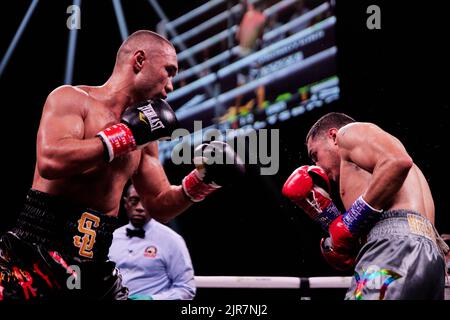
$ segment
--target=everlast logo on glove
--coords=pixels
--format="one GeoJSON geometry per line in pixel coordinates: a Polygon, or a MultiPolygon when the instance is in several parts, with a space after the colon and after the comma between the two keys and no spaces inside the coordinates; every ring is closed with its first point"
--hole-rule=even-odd
{"type": "Polygon", "coordinates": [[[93,254],[92,250],[95,243],[96,232],[93,228],[97,228],[100,222],[100,218],[87,212],[84,212],[81,217],[78,221],[78,231],[85,234],[83,237],[77,236],[73,237],[74,241],[74,245],[79,248],[79,255],[85,257],[89,258],[93,258],[93,254]]]}
{"type": "Polygon", "coordinates": [[[150,142],[170,138],[172,132],[179,127],[175,113],[169,105],[163,99],[157,99],[150,101],[144,101],[127,108],[122,115],[120,124],[116,124],[99,132],[97,135],[103,142],[105,149],[105,158],[109,163],[115,158],[132,151],[143,148],[150,142]]]}
{"type": "Polygon", "coordinates": [[[150,123],[151,130],[152,132],[155,130],[165,128],[165,127],[155,111],[154,111],[153,107],[149,104],[139,108],[137,109],[141,111],[139,115],[140,120],[143,121],[148,124],[149,123],[145,120],[144,116],[147,118],[150,123]]]}

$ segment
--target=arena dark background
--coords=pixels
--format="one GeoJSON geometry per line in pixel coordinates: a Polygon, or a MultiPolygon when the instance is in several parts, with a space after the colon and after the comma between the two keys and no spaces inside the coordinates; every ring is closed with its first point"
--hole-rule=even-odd
{"type": "MultiPolygon", "coordinates": [[[[373,122],[399,138],[428,179],[436,204],[436,226],[441,233],[450,233],[447,160],[449,119],[448,78],[448,29],[446,11],[437,1],[413,5],[408,1],[398,1],[395,6],[387,1],[353,1],[337,0],[338,75],[341,81],[341,99],[331,105],[314,110],[300,117],[289,120],[280,127],[280,170],[277,176],[258,176],[252,167],[243,182],[214,194],[205,201],[195,205],[176,219],[176,226],[187,242],[197,275],[298,276],[347,275],[333,270],[325,264],[320,255],[318,243],[322,233],[302,212],[280,196],[280,190],[285,180],[296,167],[309,162],[304,145],[304,137],[310,126],[322,115],[330,111],[346,112],[358,120],[373,122]],[[368,30],[366,26],[366,7],[371,4],[380,4],[382,15],[382,30],[368,30]]],[[[35,161],[35,139],[43,104],[49,92],[63,83],[68,37],[66,8],[73,3],[67,0],[47,1],[40,2],[0,81],[1,105],[3,114],[1,143],[3,178],[1,232],[10,227],[22,205],[26,192],[31,186],[35,161]]],[[[78,41],[73,84],[102,85],[110,75],[121,40],[111,1],[84,1],[81,8],[81,29],[78,34],[78,41]]],[[[2,4],[0,12],[0,57],[4,54],[30,2],[17,0],[2,4]]],[[[158,18],[146,0],[138,1],[122,1],[130,33],[139,29],[154,29],[158,18]]],[[[251,290],[199,290],[198,298],[246,295],[287,298],[297,298],[301,294],[286,290],[265,291],[251,290]]],[[[169,18],[173,19],[205,2],[204,1],[160,1],[169,18]]],[[[182,179],[193,167],[168,165],[166,169],[171,182],[178,185],[182,179]]],[[[342,298],[342,291],[331,291],[309,292],[310,296],[342,298]]]]}

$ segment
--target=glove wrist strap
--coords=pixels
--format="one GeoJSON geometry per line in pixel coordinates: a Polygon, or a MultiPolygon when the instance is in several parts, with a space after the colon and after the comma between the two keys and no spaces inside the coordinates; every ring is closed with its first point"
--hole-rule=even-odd
{"type": "Polygon", "coordinates": [[[325,208],[315,219],[316,222],[320,224],[323,230],[328,232],[329,225],[341,214],[338,209],[333,202],[330,202],[330,205],[325,208]]]}
{"type": "Polygon", "coordinates": [[[194,202],[198,202],[204,200],[204,198],[221,187],[219,185],[212,183],[206,183],[201,179],[199,171],[195,169],[183,179],[182,184],[183,189],[186,195],[194,202]]]}
{"type": "Polygon", "coordinates": [[[350,232],[354,235],[360,235],[368,230],[379,220],[382,210],[375,209],[372,207],[360,196],[354,203],[350,209],[343,215],[342,220],[350,232]]]}
{"type": "Polygon", "coordinates": [[[102,141],[108,153],[108,162],[111,162],[115,158],[134,150],[136,150],[136,142],[131,131],[128,126],[122,123],[118,123],[98,133],[97,135],[102,141]]]}

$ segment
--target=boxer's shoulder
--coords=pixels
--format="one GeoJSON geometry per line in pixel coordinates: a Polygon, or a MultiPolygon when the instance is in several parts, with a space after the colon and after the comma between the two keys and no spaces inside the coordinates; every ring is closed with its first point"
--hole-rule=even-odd
{"type": "Polygon", "coordinates": [[[63,85],[56,88],[48,95],[48,99],[60,99],[64,100],[74,98],[88,98],[89,96],[89,87],[87,86],[77,86],[67,85],[63,85]]]}
{"type": "Polygon", "coordinates": [[[350,149],[357,145],[364,144],[372,137],[376,137],[383,133],[383,130],[375,124],[367,122],[354,122],[345,125],[338,130],[336,134],[336,141],[338,145],[341,149],[350,149]]]}
{"type": "Polygon", "coordinates": [[[353,122],[345,125],[340,128],[337,133],[338,138],[350,134],[361,135],[359,134],[369,133],[372,131],[378,131],[382,129],[374,123],[366,122],[353,122]]]}
{"type": "Polygon", "coordinates": [[[53,90],[48,96],[45,105],[45,111],[59,112],[58,111],[66,113],[69,112],[78,112],[83,110],[85,103],[82,103],[89,99],[89,95],[87,91],[81,88],[73,86],[67,85],[63,85],[53,90]]]}

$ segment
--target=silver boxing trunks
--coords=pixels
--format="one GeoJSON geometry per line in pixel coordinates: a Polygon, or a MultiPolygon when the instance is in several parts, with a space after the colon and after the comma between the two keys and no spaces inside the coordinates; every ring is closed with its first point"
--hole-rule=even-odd
{"type": "Polygon", "coordinates": [[[381,218],[371,230],[367,237],[367,241],[359,252],[354,276],[346,296],[346,300],[383,300],[444,299],[445,271],[444,253],[448,248],[439,236],[431,222],[420,214],[407,210],[394,210],[383,212],[381,218]]]}

